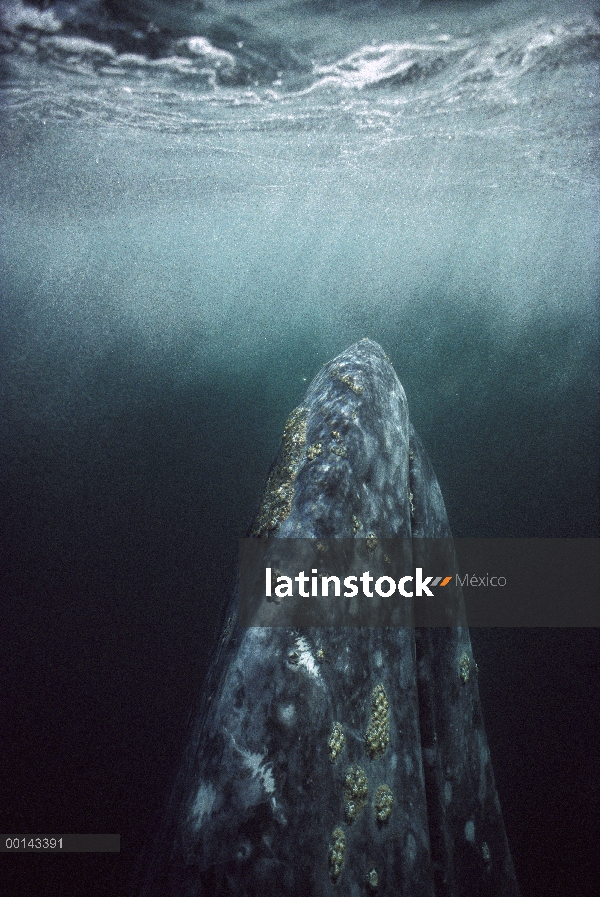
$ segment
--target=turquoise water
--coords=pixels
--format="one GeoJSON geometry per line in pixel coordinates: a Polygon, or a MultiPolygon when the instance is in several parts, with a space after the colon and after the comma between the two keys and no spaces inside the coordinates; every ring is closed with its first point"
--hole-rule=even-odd
{"type": "MultiPolygon", "coordinates": [[[[5,790],[10,826],[25,830],[120,831],[128,846],[118,859],[90,859],[77,894],[122,893],[137,853],[168,793],[185,735],[186,715],[201,685],[233,575],[236,544],[252,517],[285,420],[321,364],[364,335],[384,345],[406,390],[413,420],[435,464],[455,536],[581,536],[598,535],[598,17],[593,3],[416,3],[393,6],[244,3],[160,5],[89,4],[3,4],[0,115],[2,472],[9,697],[5,709],[12,776],[5,790]]],[[[555,656],[564,657],[564,707],[581,708],[598,672],[590,657],[592,633],[540,634],[480,637],[484,707],[509,835],[524,894],[548,894],[554,881],[564,893],[586,894],[581,876],[589,803],[570,817],[566,798],[547,798],[558,773],[576,792],[593,794],[592,716],[558,711],[545,688],[555,656]],[[502,656],[509,658],[510,700],[502,690],[502,656]],[[525,814],[517,798],[525,781],[534,795],[525,814]]]]}

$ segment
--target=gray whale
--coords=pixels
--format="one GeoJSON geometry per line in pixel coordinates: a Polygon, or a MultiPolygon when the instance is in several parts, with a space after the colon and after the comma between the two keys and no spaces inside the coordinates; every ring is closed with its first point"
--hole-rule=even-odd
{"type": "MultiPolygon", "coordinates": [[[[303,630],[236,626],[237,599],[234,595],[194,732],[170,804],[167,827],[155,849],[142,894],[166,897],[272,897],[316,897],[371,894],[416,897],[488,897],[518,893],[487,745],[468,630],[465,625],[439,628],[315,628],[303,630]]],[[[410,424],[406,396],[387,356],[377,343],[364,339],[323,367],[308,389],[303,405],[290,414],[250,536],[266,538],[351,538],[369,535],[410,538],[417,558],[424,537],[451,537],[440,487],[422,445],[410,424]]]]}

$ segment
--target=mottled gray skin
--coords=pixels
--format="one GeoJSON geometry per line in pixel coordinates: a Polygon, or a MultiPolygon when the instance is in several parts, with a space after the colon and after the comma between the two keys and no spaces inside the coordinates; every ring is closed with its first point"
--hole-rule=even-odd
{"type": "MultiPolygon", "coordinates": [[[[514,895],[518,893],[497,796],[479,702],[476,671],[467,629],[313,629],[302,632],[273,628],[238,630],[234,623],[227,627],[209,679],[206,699],[172,799],[169,823],[142,893],[167,897],[271,897],[327,897],[371,894],[416,897],[514,895]],[[389,742],[382,756],[369,756],[365,737],[370,718],[372,691],[382,684],[389,702],[389,742]],[[352,821],[345,810],[344,783],[349,767],[360,766],[368,779],[366,806],[352,821]],[[375,816],[374,795],[381,783],[389,786],[395,799],[388,821],[381,822],[375,816]],[[330,855],[335,829],[343,831],[345,846],[343,865],[337,877],[330,855]],[[332,761],[328,742],[334,722],[342,725],[346,740],[337,758],[332,761]]],[[[405,393],[387,357],[377,344],[364,339],[324,367],[307,390],[306,447],[321,444],[320,454],[304,452],[297,466],[289,515],[278,522],[269,536],[318,537],[412,536],[418,558],[420,536],[450,536],[442,495],[429,461],[410,424],[405,393]]]]}

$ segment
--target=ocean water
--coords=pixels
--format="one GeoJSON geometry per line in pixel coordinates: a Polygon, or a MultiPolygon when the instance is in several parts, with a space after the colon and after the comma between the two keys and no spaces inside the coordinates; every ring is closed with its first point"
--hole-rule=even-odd
{"type": "MultiPolygon", "coordinates": [[[[594,2],[241,2],[4,2],[0,7],[0,286],[2,699],[3,771],[0,800],[5,832],[120,832],[120,855],[3,858],[0,886],[8,894],[125,895],[133,885],[136,865],[164,810],[234,577],[237,543],[252,519],[285,419],[322,363],[365,335],[383,344],[406,390],[413,420],[435,465],[456,537],[598,537],[599,13],[594,2]]],[[[597,833],[600,646],[597,631],[473,631],[489,745],[522,895],[599,894],[597,833]]]]}

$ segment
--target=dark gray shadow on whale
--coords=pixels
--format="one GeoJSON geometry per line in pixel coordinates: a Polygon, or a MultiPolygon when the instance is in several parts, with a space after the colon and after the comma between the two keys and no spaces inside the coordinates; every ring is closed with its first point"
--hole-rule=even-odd
{"type": "MultiPolygon", "coordinates": [[[[302,630],[237,626],[238,598],[234,594],[195,726],[170,803],[166,826],[152,851],[142,892],[145,897],[193,897],[213,895],[296,897],[369,894],[420,897],[518,895],[517,886],[495,785],[480,704],[475,665],[467,625],[439,628],[314,628],[302,630]]],[[[364,339],[323,367],[308,389],[303,404],[290,415],[250,535],[259,538],[411,538],[414,563],[425,562],[427,537],[451,537],[442,495],[430,461],[410,422],[405,393],[386,355],[378,344],[364,339]]]]}

